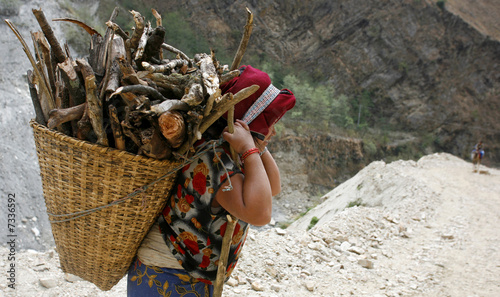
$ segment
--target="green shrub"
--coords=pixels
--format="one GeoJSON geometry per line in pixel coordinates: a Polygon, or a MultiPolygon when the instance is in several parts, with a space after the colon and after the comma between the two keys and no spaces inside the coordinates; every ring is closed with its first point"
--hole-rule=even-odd
{"type": "Polygon", "coordinates": [[[308,225],[308,230],[315,226],[318,223],[319,219],[319,217],[318,219],[315,215],[311,220],[309,226],[308,225]]]}
{"type": "Polygon", "coordinates": [[[438,0],[436,3],[436,4],[440,9],[444,9],[446,0],[438,0]]]}
{"type": "Polygon", "coordinates": [[[349,203],[347,207],[348,208],[354,207],[357,206],[363,206],[364,204],[362,202],[361,198],[359,198],[355,200],[350,202],[349,203]]]}

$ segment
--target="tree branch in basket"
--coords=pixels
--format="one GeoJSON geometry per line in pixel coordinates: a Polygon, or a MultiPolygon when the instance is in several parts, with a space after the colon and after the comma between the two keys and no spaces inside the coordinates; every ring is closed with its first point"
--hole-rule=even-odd
{"type": "Polygon", "coordinates": [[[131,37],[128,41],[129,41],[129,46],[133,51],[137,50],[138,45],[141,38],[143,34],[145,26],[144,18],[139,12],[132,10],[130,12],[133,16],[134,21],[136,26],[135,27],[134,31],[131,37]]]}
{"type": "Polygon", "coordinates": [[[130,37],[119,25],[111,21],[107,21],[106,24],[108,28],[110,28],[125,41],[129,39],[130,37]]]}
{"type": "Polygon", "coordinates": [[[180,50],[172,46],[165,43],[163,43],[162,46],[162,48],[166,50],[176,54],[180,56],[183,60],[185,60],[189,62],[188,66],[191,67],[192,67],[192,60],[184,53],[180,50]]]}
{"type": "Polygon", "coordinates": [[[47,128],[53,129],[58,126],[64,123],[75,120],[80,120],[83,115],[87,105],[86,101],[85,103],[67,108],[63,109],[54,109],[50,111],[49,115],[49,119],[47,123],[47,128]]]}
{"type": "Polygon", "coordinates": [[[54,72],[55,64],[52,63],[51,51],[50,46],[47,41],[45,37],[41,31],[32,33],[32,38],[34,41],[34,46],[39,48],[37,50],[37,56],[41,50],[41,54],[39,60],[44,64],[46,71],[47,76],[46,83],[50,88],[52,94],[52,98],[55,98],[54,91],[55,93],[55,79],[54,72]]]}
{"type": "Polygon", "coordinates": [[[109,117],[111,125],[111,128],[113,132],[115,147],[116,148],[120,150],[125,150],[126,148],[125,140],[122,128],[118,117],[118,113],[116,108],[114,105],[110,104],[109,106],[108,104],[109,117]]]}
{"type": "Polygon", "coordinates": [[[56,38],[53,31],[46,18],[41,8],[39,10],[35,9],[31,9],[40,26],[52,49],[58,63],[62,63],[66,60],[66,56],[63,51],[62,48],[56,38]]]}
{"type": "Polygon", "coordinates": [[[104,146],[108,146],[108,141],[107,136],[104,129],[103,120],[103,114],[102,105],[97,95],[97,86],[95,82],[95,76],[89,76],[85,78],[85,85],[89,116],[93,129],[96,134],[97,138],[97,143],[104,146]]]}
{"type": "Polygon", "coordinates": [[[122,84],[125,85],[143,85],[147,86],[149,84],[148,83],[140,78],[135,70],[132,66],[126,59],[122,57],[117,60],[120,70],[122,74],[122,84]]]}
{"type": "Polygon", "coordinates": [[[244,54],[250,38],[253,28],[253,15],[251,11],[247,8],[246,7],[247,13],[247,21],[245,27],[244,33],[240,42],[240,44],[237,52],[235,56],[232,64],[230,70],[234,70],[238,68],[244,54]]]}
{"type": "Polygon", "coordinates": [[[31,70],[27,70],[27,76],[29,88],[30,93],[36,116],[35,118],[37,123],[44,125],[46,125],[46,123],[42,110],[38,96],[36,88],[33,82],[33,74],[31,70]]]}
{"type": "Polygon", "coordinates": [[[137,95],[145,95],[150,96],[153,98],[162,102],[166,100],[167,100],[159,91],[152,87],[143,85],[130,85],[128,86],[122,86],[117,89],[111,96],[120,95],[126,93],[133,93],[137,95]]]}
{"type": "Polygon", "coordinates": [[[66,108],[71,106],[80,105],[86,101],[85,88],[82,84],[78,75],[73,65],[72,59],[68,58],[62,63],[59,63],[58,66],[61,72],[61,76],[64,82],[65,87],[67,87],[69,91],[70,97],[70,103],[61,107],[66,108]]]}
{"type": "Polygon", "coordinates": [[[95,34],[100,35],[100,33],[95,30],[95,29],[80,21],[75,19],[69,18],[58,18],[54,19],[51,20],[55,21],[61,21],[73,23],[79,26],[84,29],[87,33],[91,35],[91,36],[95,34]]]}

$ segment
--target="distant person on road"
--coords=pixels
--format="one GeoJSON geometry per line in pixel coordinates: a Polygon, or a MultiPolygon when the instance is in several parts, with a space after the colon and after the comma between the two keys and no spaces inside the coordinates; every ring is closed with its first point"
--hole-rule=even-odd
{"type": "Polygon", "coordinates": [[[484,153],[483,144],[481,140],[474,146],[474,148],[471,153],[471,157],[473,165],[473,170],[476,170],[476,166],[479,168],[481,162],[483,157],[484,157],[484,153]]]}

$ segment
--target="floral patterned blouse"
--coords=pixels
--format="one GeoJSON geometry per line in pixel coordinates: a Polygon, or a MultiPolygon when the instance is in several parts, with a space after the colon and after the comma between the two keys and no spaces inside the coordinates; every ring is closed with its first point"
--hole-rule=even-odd
{"type": "MultiPolygon", "coordinates": [[[[220,186],[226,181],[227,177],[241,172],[235,165],[227,151],[218,146],[215,150],[211,149],[193,162],[187,165],[182,169],[177,181],[176,186],[168,204],[164,209],[158,220],[163,238],[173,254],[186,271],[194,278],[200,281],[211,284],[215,281],[217,273],[218,263],[223,238],[227,224],[226,216],[228,213],[222,208],[214,213],[211,204],[220,186]]],[[[226,275],[231,273],[236,264],[247,234],[248,224],[240,220],[237,225],[233,234],[226,275]]]]}

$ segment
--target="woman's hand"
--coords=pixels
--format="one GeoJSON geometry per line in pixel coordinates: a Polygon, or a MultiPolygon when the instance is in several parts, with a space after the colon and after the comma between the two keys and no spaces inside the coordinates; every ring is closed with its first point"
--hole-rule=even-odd
{"type": "Polygon", "coordinates": [[[255,147],[254,141],[249,128],[247,124],[240,120],[236,120],[234,124],[234,133],[229,133],[227,126],[224,130],[222,136],[231,146],[238,154],[242,154],[246,151],[254,147],[255,147]]]}

